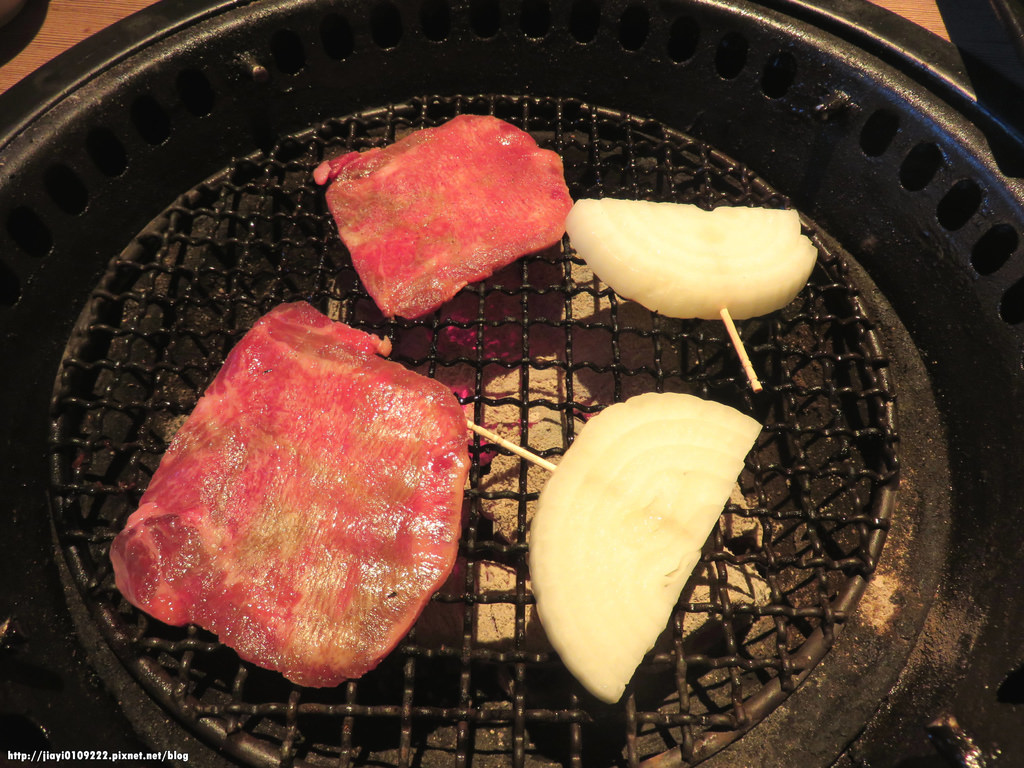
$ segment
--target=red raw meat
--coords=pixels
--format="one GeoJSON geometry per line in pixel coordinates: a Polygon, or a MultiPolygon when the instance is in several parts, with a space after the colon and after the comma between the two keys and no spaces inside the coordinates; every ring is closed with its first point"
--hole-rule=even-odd
{"type": "Polygon", "coordinates": [[[307,686],[330,686],[372,670],[406,632],[453,567],[460,533],[462,498],[468,470],[467,431],[463,411],[452,393],[439,383],[376,355],[391,351],[387,341],[328,319],[307,303],[281,305],[259,320],[229,354],[224,366],[170,444],[140,503],[110,547],[117,587],[130,602],[167,624],[196,623],[214,632],[244,658],[307,686]]]}
{"type": "Polygon", "coordinates": [[[532,136],[508,123],[490,116],[461,115],[439,127],[415,131],[388,147],[348,153],[321,164],[313,174],[317,184],[331,183],[326,192],[327,203],[364,286],[385,316],[419,317],[439,307],[466,285],[485,278],[521,256],[547,248],[561,240],[572,201],[565,183],[561,159],[555,152],[539,148],[532,136]]]}

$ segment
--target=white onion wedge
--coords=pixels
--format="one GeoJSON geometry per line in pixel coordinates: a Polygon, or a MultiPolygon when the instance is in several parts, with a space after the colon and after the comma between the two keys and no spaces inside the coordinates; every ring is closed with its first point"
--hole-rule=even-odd
{"type": "Polygon", "coordinates": [[[578,200],[568,214],[565,227],[573,246],[598,277],[620,295],[664,315],[681,318],[717,319],[724,307],[737,319],[759,316],[777,310],[792,301],[806,283],[816,261],[817,249],[801,231],[799,216],[795,210],[719,206],[709,212],[694,205],[605,198],[578,200]]]}
{"type": "Polygon", "coordinates": [[[542,490],[531,526],[529,564],[538,613],[548,638],[566,666],[591,693],[609,703],[618,701],[641,660],[664,630],[681,591],[698,560],[703,545],[719,517],[762,425],[729,406],[684,394],[651,392],[611,406],[587,422],[542,490]]]}

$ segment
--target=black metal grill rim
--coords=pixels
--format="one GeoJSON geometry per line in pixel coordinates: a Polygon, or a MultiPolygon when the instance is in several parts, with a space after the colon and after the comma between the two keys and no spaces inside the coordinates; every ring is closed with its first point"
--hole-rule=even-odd
{"type": "MultiPolygon", "coordinates": [[[[1004,114],[999,103],[978,102],[962,57],[954,45],[875,4],[854,2],[824,6],[799,0],[760,0],[750,4],[753,14],[766,11],[779,14],[781,18],[793,18],[837,36],[912,77],[918,84],[953,104],[977,123],[990,123],[1019,145],[1023,140],[1013,112],[1004,114]]],[[[152,45],[223,14],[250,7],[255,15],[260,12],[256,0],[165,0],[95,34],[0,95],[0,151],[17,138],[22,131],[65,96],[134,55],[144,53],[152,45]]]]}
{"type": "MultiPolygon", "coordinates": [[[[242,664],[231,680],[204,682],[203,660],[220,654],[220,646],[201,630],[160,628],[117,598],[104,557],[106,544],[133,506],[167,439],[156,432],[120,442],[104,432],[103,420],[155,419],[160,429],[188,412],[225,352],[257,315],[278,301],[300,296],[334,308],[344,319],[395,339],[395,358],[437,376],[458,365],[473,368],[478,386],[486,367],[521,371],[520,391],[499,398],[466,393],[484,422],[489,408],[512,407],[524,442],[530,440],[531,410],[541,406],[561,415],[567,440],[576,416],[600,410],[600,402],[553,403],[531,395],[527,377],[558,368],[569,381],[582,372],[611,377],[614,400],[625,397],[637,376],[655,390],[687,377],[700,392],[758,411],[721,333],[705,323],[654,318],[638,326],[612,292],[575,282],[573,274],[583,264],[570,253],[560,262],[548,254],[526,258],[511,273],[462,293],[478,315],[451,323],[442,311],[425,323],[383,320],[354,280],[316,192],[289,185],[289,174],[308,175],[342,132],[333,127],[287,142],[264,158],[249,158],[183,197],[110,266],[73,335],[54,395],[54,471],[57,518],[74,576],[125,662],[162,703],[221,747],[248,760],[317,765],[326,755],[299,743],[299,718],[381,718],[400,721],[397,763],[410,761],[417,723],[456,717],[461,733],[472,724],[511,724],[516,766],[529,762],[524,741],[533,727],[592,723],[606,718],[579,692],[569,694],[568,706],[530,706],[532,669],[558,674],[551,652],[524,651],[529,594],[525,582],[523,538],[503,543],[488,526],[483,504],[503,498],[517,505],[518,536],[525,534],[527,506],[536,496],[521,465],[512,490],[486,491],[481,445],[473,448],[471,514],[462,550],[473,563],[495,557],[516,567],[515,587],[482,594],[469,567],[462,590],[440,594],[436,604],[465,605],[462,640],[451,645],[419,644],[415,630],[380,674],[402,676],[401,695],[389,703],[363,705],[354,700],[364,681],[342,686],[344,702],[319,703],[320,694],[294,688],[276,701],[247,704],[237,696],[256,677],[266,686],[268,673],[242,664]],[[463,688],[460,704],[415,704],[417,665],[458,662],[464,681],[509,664],[514,679],[505,699],[475,708],[463,688]],[[659,349],[681,343],[696,350],[693,362],[681,351],[678,372],[656,351],[653,365],[576,362],[570,335],[605,332],[614,348],[629,334],[659,349]],[[472,606],[508,605],[517,617],[513,651],[500,652],[473,647],[472,606]],[[567,314],[535,323],[547,332],[565,334],[565,360],[532,365],[530,299],[559,299],[567,314]],[[505,362],[484,355],[486,335],[515,327],[523,345],[505,362]],[[608,301],[608,320],[578,324],[572,312],[573,292],[592,301],[608,301]],[[443,354],[445,331],[475,331],[476,354],[443,354]],[[261,207],[284,189],[288,213],[239,215],[233,205],[261,207]],[[165,397],[156,380],[188,373],[184,400],[165,397]],[[508,298],[520,311],[495,319],[483,309],[495,296],[508,298]],[[403,338],[427,329],[426,354],[403,354],[403,338]],[[174,328],[194,311],[206,321],[227,315],[227,325],[174,328]],[[281,730],[245,732],[244,718],[277,719],[281,730]],[[325,250],[302,269],[291,260],[312,242],[325,250]],[[216,215],[222,238],[195,232],[197,220],[216,215]],[[279,227],[316,230],[304,237],[280,236],[279,227]],[[175,338],[184,340],[187,362],[173,360],[175,338]],[[209,293],[224,280],[244,287],[226,294],[209,293]],[[264,294],[249,293],[247,279],[273,287],[264,294]],[[213,689],[229,699],[211,704],[200,700],[213,689]],[[343,292],[330,285],[332,269],[339,267],[343,292]],[[88,431],[93,412],[102,413],[96,436],[88,431]],[[566,284],[535,282],[536,271],[566,284]],[[307,160],[293,156],[306,141],[307,160]],[[229,234],[247,220],[242,237],[229,234]]],[[[828,649],[874,567],[887,531],[897,473],[891,390],[884,358],[853,289],[844,283],[843,260],[816,236],[823,257],[804,299],[778,319],[750,321],[751,354],[763,364],[773,409],[801,411],[826,398],[837,411],[817,425],[770,424],[761,450],[769,453],[748,468],[748,489],[783,484],[799,499],[817,482],[838,498],[853,487],[855,511],[829,513],[807,499],[794,505],[758,493],[759,505],[749,512],[731,505],[732,514],[759,520],[763,532],[806,527],[811,541],[805,552],[734,555],[719,530],[707,566],[718,571],[755,564],[804,572],[820,596],[803,605],[735,606],[724,596],[680,605],[686,610],[720,616],[730,654],[658,650],[647,663],[648,671],[682,665],[688,670],[675,687],[727,669],[734,711],[722,703],[694,713],[645,709],[642,685],[627,704],[625,761],[633,765],[647,754],[637,742],[647,728],[681,727],[689,733],[690,760],[709,755],[746,730],[800,682],[828,649]],[[778,660],[749,654],[735,626],[745,620],[768,620],[775,628],[778,660]],[[743,674],[767,675],[774,682],[760,695],[750,696],[743,674]],[[800,335],[802,327],[823,323],[830,351],[800,335]],[[795,374],[820,377],[818,384],[797,386],[780,371],[796,356],[795,374]],[[847,528],[855,529],[855,555],[833,552],[847,528]],[[771,458],[775,442],[789,443],[797,464],[771,458]],[[872,457],[865,466],[845,455],[863,450],[872,457]],[[709,729],[708,739],[693,736],[695,727],[709,729]],[[816,455],[817,443],[839,444],[816,455]],[[833,381],[834,369],[854,378],[833,381]]],[[[699,144],[669,129],[651,138],[651,122],[565,100],[536,97],[439,97],[342,120],[376,127],[391,141],[397,128],[441,121],[462,109],[484,110],[523,124],[529,118],[542,143],[551,142],[564,155],[573,195],[584,195],[599,136],[593,126],[604,125],[635,160],[659,145],[699,149],[699,144]],[[554,130],[537,116],[545,104],[554,130]]],[[[713,202],[784,204],[782,198],[737,164],[714,151],[698,151],[697,191],[671,184],[648,195],[713,202]]],[[[779,596],[801,588],[782,579],[771,588],[779,596]]],[[[464,754],[466,734],[442,749],[464,754]]],[[[663,178],[666,168],[657,168],[642,178],[663,178]]],[[[682,643],[682,613],[675,622],[682,643]]]]}

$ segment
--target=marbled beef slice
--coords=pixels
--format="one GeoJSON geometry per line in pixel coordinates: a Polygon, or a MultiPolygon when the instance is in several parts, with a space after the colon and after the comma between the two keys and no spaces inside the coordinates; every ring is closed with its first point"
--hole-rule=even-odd
{"type": "Polygon", "coordinates": [[[140,503],[110,548],[117,586],[130,602],[169,625],[195,623],[211,631],[244,658],[307,686],[330,686],[374,668],[406,632],[453,567],[460,531],[462,498],[468,467],[467,432],[461,408],[449,389],[378,355],[389,352],[388,342],[329,319],[304,302],[271,310],[242,338],[171,443],[140,503]]]}
{"type": "Polygon", "coordinates": [[[565,232],[564,222],[573,203],[566,186],[561,158],[551,150],[541,149],[529,134],[506,122],[490,116],[461,115],[438,127],[415,131],[386,147],[348,153],[321,164],[313,175],[319,184],[329,183],[325,198],[354,266],[370,296],[385,315],[417,318],[437,308],[469,283],[479,281],[518,258],[556,244],[565,232]]]}

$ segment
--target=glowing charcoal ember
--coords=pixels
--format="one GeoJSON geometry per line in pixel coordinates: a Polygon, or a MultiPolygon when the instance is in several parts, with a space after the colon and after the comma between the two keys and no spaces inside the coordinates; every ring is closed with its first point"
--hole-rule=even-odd
{"type": "Polygon", "coordinates": [[[370,671],[398,643],[453,567],[461,528],[462,497],[468,470],[468,435],[461,407],[445,386],[377,355],[389,353],[389,342],[328,319],[306,303],[283,304],[263,317],[239,342],[170,445],[137,509],[112,544],[111,553],[117,586],[131,603],[172,626],[193,622],[213,632],[246,659],[306,686],[329,686],[370,671]]]}
{"type": "Polygon", "coordinates": [[[718,519],[761,428],[756,421],[728,406],[679,393],[648,393],[606,408],[582,429],[541,492],[530,531],[529,567],[538,613],[549,640],[568,668],[592,694],[607,702],[618,701],[641,660],[665,628],[707,538],[718,519]]]}
{"type": "Polygon", "coordinates": [[[497,118],[463,114],[440,126],[416,131],[387,147],[345,154],[321,164],[314,173],[315,182],[328,185],[325,198],[354,266],[369,294],[386,316],[419,317],[441,306],[464,286],[483,279],[520,257],[556,244],[564,233],[564,221],[572,203],[564,179],[562,161],[556,153],[538,147],[531,135],[497,118]]]}
{"type": "Polygon", "coordinates": [[[665,315],[680,318],[718,319],[725,308],[736,320],[763,315],[783,307],[795,298],[807,281],[816,262],[817,249],[801,231],[800,215],[792,210],[722,206],[708,211],[692,205],[606,198],[577,200],[565,223],[572,246],[600,278],[619,295],[665,315]]]}

